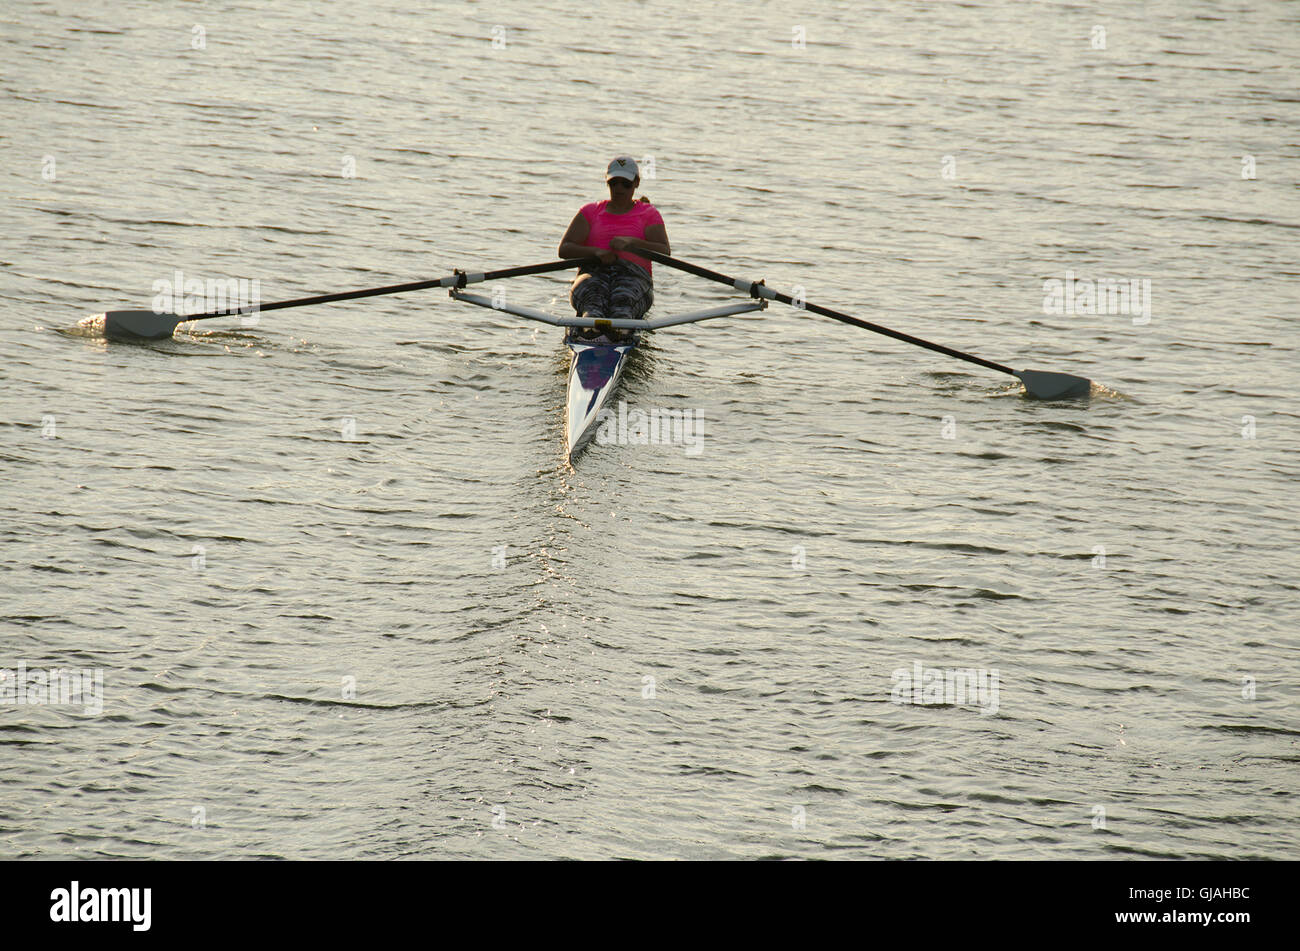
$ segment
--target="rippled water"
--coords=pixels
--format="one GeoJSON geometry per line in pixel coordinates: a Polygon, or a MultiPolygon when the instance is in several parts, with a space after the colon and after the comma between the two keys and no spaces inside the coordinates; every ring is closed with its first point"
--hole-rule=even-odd
{"type": "MultiPolygon", "coordinates": [[[[0,704],[0,855],[53,857],[1297,857],[1297,591],[1297,106],[1298,7],[1285,2],[852,4],[410,4],[38,3],[7,8],[0,38],[0,191],[4,201],[0,668],[86,668],[103,674],[103,708],[0,704]],[[635,358],[621,395],[634,408],[697,409],[707,422],[699,455],[674,446],[596,445],[570,469],[562,454],[565,357],[556,332],[425,292],[192,324],[165,342],[129,346],[74,332],[85,313],[151,304],[153,281],[185,275],[257,278],[265,301],[548,260],[578,205],[600,197],[603,162],[618,152],[655,160],[642,188],[663,212],[677,255],[1000,362],[1087,375],[1100,384],[1085,402],[1032,403],[1011,378],[777,305],[760,315],[661,331],[635,358]],[[1150,282],[1151,316],[1044,314],[1044,281],[1078,275],[1150,282]],[[984,670],[978,702],[900,703],[902,675],[984,670]]],[[[727,299],[726,288],[657,268],[657,314],[727,299]]],[[[563,275],[511,282],[515,301],[563,312],[563,275]]]]}

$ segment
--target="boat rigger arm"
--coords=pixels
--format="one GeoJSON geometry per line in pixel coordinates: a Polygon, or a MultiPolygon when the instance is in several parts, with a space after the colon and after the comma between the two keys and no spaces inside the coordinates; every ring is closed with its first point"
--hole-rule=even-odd
{"type": "Polygon", "coordinates": [[[560,317],[535,309],[494,300],[483,295],[467,293],[453,288],[448,293],[454,299],[559,327],[631,330],[651,330],[709,319],[736,315],[765,309],[768,303],[762,300],[739,303],[678,315],[645,319],[595,319],[572,316],[560,317]]]}

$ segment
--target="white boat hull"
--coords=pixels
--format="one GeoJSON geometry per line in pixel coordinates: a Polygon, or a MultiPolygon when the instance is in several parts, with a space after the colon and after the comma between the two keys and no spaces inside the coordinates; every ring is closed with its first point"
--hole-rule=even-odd
{"type": "MultiPolygon", "coordinates": [[[[535,309],[452,288],[448,292],[453,299],[569,330],[565,342],[572,354],[569,374],[566,423],[567,456],[571,460],[598,430],[600,413],[616,388],[628,358],[639,342],[639,333],[682,324],[763,310],[768,304],[764,298],[666,317],[596,319],[585,316],[560,317],[535,309]],[[605,334],[612,332],[630,333],[630,337],[621,343],[601,343],[585,341],[575,336],[577,330],[599,329],[605,334]]],[[[482,280],[483,275],[467,275],[467,282],[482,280]]]]}
{"type": "Polygon", "coordinates": [[[568,385],[566,437],[570,461],[579,452],[596,432],[598,415],[616,388],[629,356],[637,344],[634,340],[618,344],[589,343],[577,340],[565,341],[572,353],[568,385]]]}

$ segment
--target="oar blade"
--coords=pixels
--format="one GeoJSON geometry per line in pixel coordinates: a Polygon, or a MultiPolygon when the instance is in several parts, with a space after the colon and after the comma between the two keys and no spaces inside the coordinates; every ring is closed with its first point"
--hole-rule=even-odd
{"type": "Polygon", "coordinates": [[[81,326],[96,329],[102,329],[103,336],[116,339],[160,339],[171,337],[176,326],[186,318],[174,314],[158,313],[148,310],[119,310],[93,315],[80,321],[81,326]]]}
{"type": "Polygon", "coordinates": [[[1048,400],[1087,397],[1091,391],[1091,383],[1089,379],[1064,373],[1026,369],[1014,372],[1024,385],[1027,396],[1037,399],[1048,400]]]}

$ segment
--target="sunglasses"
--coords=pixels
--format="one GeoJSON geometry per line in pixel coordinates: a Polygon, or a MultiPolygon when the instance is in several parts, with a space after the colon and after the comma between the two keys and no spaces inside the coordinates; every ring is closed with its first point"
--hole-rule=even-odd
{"type": "Polygon", "coordinates": [[[614,187],[624,187],[633,188],[633,181],[620,177],[608,179],[607,185],[614,187]]]}

